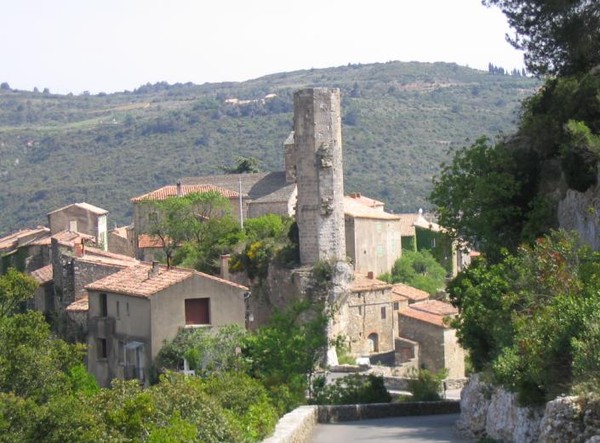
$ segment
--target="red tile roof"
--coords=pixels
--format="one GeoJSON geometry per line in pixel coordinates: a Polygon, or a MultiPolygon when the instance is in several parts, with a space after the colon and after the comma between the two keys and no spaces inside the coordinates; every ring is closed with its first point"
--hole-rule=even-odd
{"type": "Polygon", "coordinates": [[[362,203],[351,197],[345,195],[343,203],[344,214],[356,218],[366,218],[382,220],[399,220],[400,218],[398,215],[385,212],[380,208],[371,207],[362,203]]]}
{"type": "Polygon", "coordinates": [[[450,328],[445,320],[446,318],[455,316],[458,312],[457,308],[448,303],[436,300],[430,300],[412,304],[400,310],[399,313],[402,316],[414,319],[438,326],[448,329],[450,328]]]}
{"type": "Polygon", "coordinates": [[[368,276],[364,274],[355,273],[353,282],[351,286],[351,291],[354,292],[373,291],[389,289],[393,286],[388,283],[378,279],[374,278],[368,278],[368,276]]]}
{"type": "Polygon", "coordinates": [[[359,203],[371,208],[379,208],[382,212],[384,207],[384,202],[367,197],[364,196],[359,193],[350,193],[346,198],[351,198],[358,203],[359,203]]]}
{"type": "Polygon", "coordinates": [[[31,276],[41,285],[45,284],[53,280],[53,269],[51,264],[50,264],[38,269],[31,272],[31,276]]]}
{"type": "Polygon", "coordinates": [[[142,249],[151,248],[162,248],[163,246],[161,239],[157,236],[153,236],[146,234],[140,234],[138,237],[138,248],[142,249]]]}
{"type": "Polygon", "coordinates": [[[44,237],[49,238],[50,229],[44,227],[38,226],[37,228],[31,229],[24,229],[8,235],[0,239],[0,250],[9,249],[15,248],[24,244],[33,243],[37,240],[44,237]]]}
{"type": "Polygon", "coordinates": [[[412,302],[425,300],[429,298],[429,294],[426,292],[421,290],[402,283],[395,283],[392,288],[392,293],[405,298],[412,302]]]}
{"type": "MultiPolygon", "coordinates": [[[[193,193],[217,192],[227,198],[239,198],[239,193],[228,189],[213,185],[205,184],[195,184],[187,185],[181,184],[181,195],[185,195],[193,193]]],[[[177,185],[168,185],[161,188],[131,199],[132,202],[138,202],[144,200],[163,200],[169,197],[177,196],[177,185]]]]}
{"type": "Polygon", "coordinates": [[[81,240],[93,242],[95,241],[95,237],[87,234],[80,233],[73,231],[68,231],[64,230],[66,231],[61,231],[51,236],[45,237],[33,243],[36,245],[51,245],[51,239],[55,239],[61,244],[73,247],[76,244],[80,244],[81,240]]]}
{"type": "Polygon", "coordinates": [[[216,277],[190,269],[179,268],[173,267],[169,268],[159,264],[157,275],[151,276],[152,264],[146,263],[140,263],[139,265],[124,269],[116,273],[101,279],[86,286],[87,290],[102,292],[108,292],[146,298],[188,279],[195,275],[210,279],[244,290],[248,290],[247,287],[216,277]]]}
{"type": "Polygon", "coordinates": [[[87,293],[86,294],[77,300],[76,300],[67,306],[66,309],[67,312],[85,312],[89,311],[89,297],[87,293]]]}

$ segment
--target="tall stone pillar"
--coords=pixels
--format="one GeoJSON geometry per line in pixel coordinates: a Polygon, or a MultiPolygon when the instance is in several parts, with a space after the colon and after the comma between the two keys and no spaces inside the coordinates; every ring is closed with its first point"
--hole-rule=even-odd
{"type": "Polygon", "coordinates": [[[297,91],[294,96],[294,140],[296,155],[296,175],[298,191],[296,215],[299,230],[300,252],[301,265],[309,265],[321,260],[341,261],[346,259],[343,199],[343,173],[341,127],[340,89],[320,88],[311,88],[297,91]]]}

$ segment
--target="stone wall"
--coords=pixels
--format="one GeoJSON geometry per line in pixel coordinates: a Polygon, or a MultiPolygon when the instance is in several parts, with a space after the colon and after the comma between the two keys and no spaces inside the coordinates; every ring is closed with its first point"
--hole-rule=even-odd
{"type": "Polygon", "coordinates": [[[461,415],[456,425],[459,432],[465,437],[476,439],[485,437],[504,442],[535,443],[591,442],[593,437],[600,435],[600,401],[591,401],[577,397],[560,397],[541,407],[519,407],[515,394],[483,381],[481,375],[477,374],[470,379],[461,396],[461,415]]]}
{"type": "Polygon", "coordinates": [[[451,414],[460,412],[460,403],[457,401],[438,401],[434,402],[409,402],[387,403],[362,404],[348,405],[322,405],[318,407],[318,423],[332,423],[389,417],[447,414],[451,414]]]}
{"type": "Polygon", "coordinates": [[[298,91],[294,94],[294,144],[296,151],[296,162],[298,197],[296,216],[299,232],[301,265],[313,264],[320,260],[346,260],[344,224],[343,193],[343,173],[341,127],[340,89],[311,88],[298,91]]]}

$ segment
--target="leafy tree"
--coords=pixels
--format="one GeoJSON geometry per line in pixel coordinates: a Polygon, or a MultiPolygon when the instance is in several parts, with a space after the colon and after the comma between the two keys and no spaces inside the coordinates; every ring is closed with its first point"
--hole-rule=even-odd
{"type": "Polygon", "coordinates": [[[595,337],[594,313],[600,311],[600,256],[581,245],[575,237],[562,231],[557,231],[537,241],[533,246],[523,246],[515,255],[506,255],[500,263],[489,265],[481,261],[465,271],[447,287],[453,302],[460,309],[459,317],[454,321],[460,343],[469,350],[475,370],[489,369],[499,383],[518,393],[523,403],[540,403],[570,390],[574,381],[580,383],[588,376],[594,376],[593,372],[586,374],[586,370],[595,368],[595,360],[590,358],[595,337]],[[588,334],[592,335],[591,345],[586,345],[588,334]]]}
{"type": "Polygon", "coordinates": [[[287,309],[274,314],[268,325],[261,328],[254,334],[249,336],[245,342],[244,354],[249,360],[250,366],[250,374],[262,381],[271,391],[274,398],[279,404],[278,408],[282,412],[292,409],[299,404],[303,403],[308,384],[308,380],[314,371],[316,365],[323,358],[327,343],[325,329],[327,322],[322,305],[306,301],[296,303],[287,309]]]}
{"type": "Polygon", "coordinates": [[[521,243],[526,232],[533,236],[545,231],[548,226],[528,226],[528,213],[535,209],[534,205],[540,166],[535,152],[512,145],[505,141],[500,141],[494,145],[486,137],[478,139],[472,146],[463,148],[456,152],[451,164],[443,166],[440,175],[434,178],[434,188],[429,198],[436,205],[440,224],[449,229],[450,235],[466,242],[483,252],[492,260],[498,259],[502,248],[514,249],[521,243]]]}
{"type": "Polygon", "coordinates": [[[498,6],[506,16],[510,25],[516,33],[514,38],[506,37],[515,48],[525,50],[525,63],[529,71],[537,75],[570,75],[587,71],[600,63],[600,4],[594,0],[557,1],[553,0],[483,0],[483,4],[498,6]]]}
{"type": "Polygon", "coordinates": [[[82,377],[77,374],[77,370],[72,371],[81,364],[85,350],[81,345],[72,345],[52,337],[49,326],[41,313],[30,311],[23,314],[18,314],[0,319],[0,392],[10,392],[23,397],[32,399],[38,402],[44,402],[54,396],[71,392],[84,385],[82,377]]]}
{"type": "Polygon", "coordinates": [[[239,241],[239,225],[231,215],[231,206],[228,200],[217,192],[207,192],[205,193],[191,193],[184,196],[172,197],[162,200],[149,200],[142,203],[152,207],[157,214],[156,219],[150,222],[146,230],[147,234],[154,236],[160,240],[168,265],[181,263],[205,272],[214,273],[218,271],[218,266],[214,263],[220,254],[227,251],[231,246],[239,241]]]}
{"type": "Polygon", "coordinates": [[[15,313],[23,304],[27,300],[31,298],[38,285],[36,281],[31,277],[18,271],[14,268],[9,268],[5,275],[0,276],[0,319],[15,313]]]}
{"type": "Polygon", "coordinates": [[[236,159],[236,166],[230,167],[222,166],[221,169],[227,174],[259,173],[260,171],[259,164],[259,160],[253,157],[248,157],[238,156],[236,159]]]}
{"type": "Polygon", "coordinates": [[[390,283],[403,283],[425,291],[433,295],[445,287],[446,271],[435,259],[429,251],[416,251],[404,250],[401,257],[394,263],[391,273],[380,276],[381,279],[390,283]]]}

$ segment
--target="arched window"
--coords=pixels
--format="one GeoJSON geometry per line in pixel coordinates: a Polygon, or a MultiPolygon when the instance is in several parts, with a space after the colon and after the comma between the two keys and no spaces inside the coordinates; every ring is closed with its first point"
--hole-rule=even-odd
{"type": "Polygon", "coordinates": [[[372,333],[368,336],[369,348],[369,352],[371,353],[375,353],[379,352],[378,341],[378,334],[374,333],[372,333]]]}

